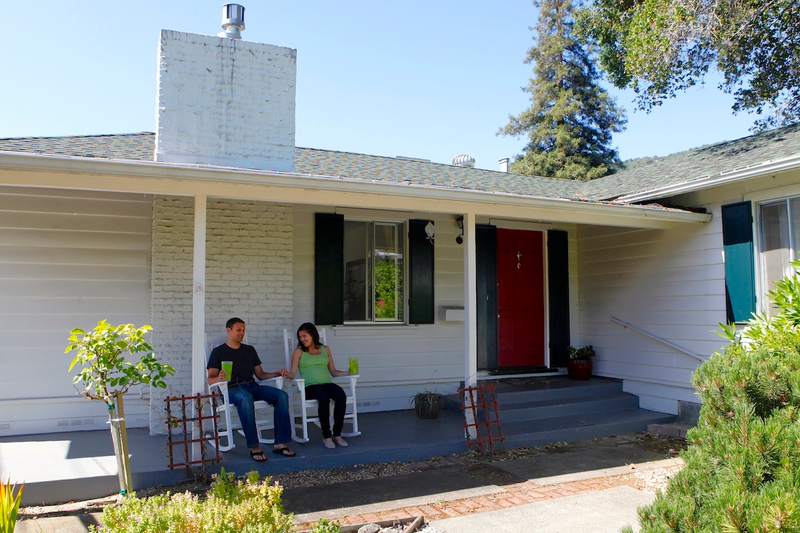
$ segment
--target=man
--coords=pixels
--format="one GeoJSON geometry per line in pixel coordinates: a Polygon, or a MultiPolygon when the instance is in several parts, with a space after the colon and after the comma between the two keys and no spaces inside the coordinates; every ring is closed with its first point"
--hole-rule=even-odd
{"type": "Polygon", "coordinates": [[[287,457],[292,457],[296,455],[287,445],[291,440],[291,422],[289,414],[287,393],[277,388],[255,383],[254,376],[262,380],[287,375],[285,368],[275,372],[267,372],[262,369],[260,360],[255,349],[251,346],[243,343],[246,327],[242,319],[234,317],[226,322],[227,342],[212,350],[207,366],[209,384],[228,380],[229,401],[236,407],[251,456],[256,462],[266,462],[267,458],[260,446],[256,427],[254,401],[260,400],[265,401],[274,407],[274,421],[275,443],[272,452],[287,457]],[[224,360],[233,362],[231,376],[227,376],[221,367],[224,360]]]}

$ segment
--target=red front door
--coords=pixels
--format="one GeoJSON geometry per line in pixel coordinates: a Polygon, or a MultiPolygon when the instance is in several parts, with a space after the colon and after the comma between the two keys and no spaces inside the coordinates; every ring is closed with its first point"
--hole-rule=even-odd
{"type": "Polygon", "coordinates": [[[543,233],[538,231],[497,229],[498,326],[498,367],[545,366],[545,344],[543,233]]]}

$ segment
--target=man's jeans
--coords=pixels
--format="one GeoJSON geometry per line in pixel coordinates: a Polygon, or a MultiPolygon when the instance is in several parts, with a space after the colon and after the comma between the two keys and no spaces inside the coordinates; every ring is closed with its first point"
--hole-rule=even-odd
{"type": "Polygon", "coordinates": [[[248,448],[255,448],[259,447],[258,433],[256,427],[254,401],[263,400],[274,407],[274,422],[275,444],[282,444],[291,442],[291,424],[289,413],[288,396],[286,392],[277,388],[253,383],[247,383],[229,387],[229,400],[236,407],[246,439],[248,448]]]}

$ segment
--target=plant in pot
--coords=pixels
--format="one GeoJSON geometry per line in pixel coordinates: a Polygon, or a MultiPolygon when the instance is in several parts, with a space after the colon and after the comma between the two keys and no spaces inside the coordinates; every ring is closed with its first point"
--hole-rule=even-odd
{"type": "Polygon", "coordinates": [[[570,345],[568,355],[568,374],[570,378],[578,380],[589,380],[592,375],[592,358],[595,354],[593,347],[589,345],[577,348],[570,345]]]}
{"type": "Polygon", "coordinates": [[[441,399],[441,395],[437,393],[427,391],[416,394],[412,400],[412,404],[418,417],[424,419],[436,419],[439,415],[441,399]]]}

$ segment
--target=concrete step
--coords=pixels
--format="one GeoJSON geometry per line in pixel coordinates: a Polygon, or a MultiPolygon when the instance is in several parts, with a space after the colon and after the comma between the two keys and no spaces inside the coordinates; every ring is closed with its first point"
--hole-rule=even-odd
{"type": "Polygon", "coordinates": [[[566,417],[584,414],[595,414],[617,412],[627,410],[639,408],[638,397],[625,393],[617,393],[606,396],[570,398],[540,401],[532,401],[516,403],[509,405],[499,404],[501,421],[505,424],[519,421],[566,417]]]}
{"type": "Polygon", "coordinates": [[[535,421],[516,422],[509,424],[503,424],[503,432],[506,439],[505,443],[506,447],[538,446],[555,442],[571,442],[628,433],[636,433],[645,431],[650,424],[669,423],[675,419],[674,415],[653,412],[641,409],[629,409],[620,412],[599,414],[589,414],[560,418],[552,418],[535,421]]]}
{"type": "Polygon", "coordinates": [[[566,380],[567,385],[537,388],[498,388],[497,397],[500,404],[505,407],[532,402],[542,402],[558,400],[566,400],[570,401],[582,398],[597,398],[622,393],[622,386],[621,382],[606,380],[601,381],[573,382],[566,380]]]}

